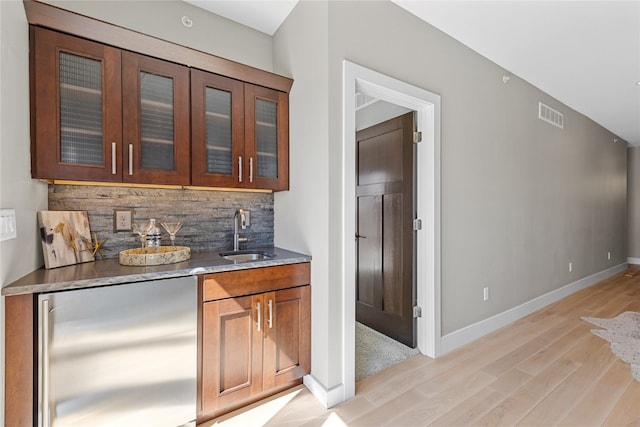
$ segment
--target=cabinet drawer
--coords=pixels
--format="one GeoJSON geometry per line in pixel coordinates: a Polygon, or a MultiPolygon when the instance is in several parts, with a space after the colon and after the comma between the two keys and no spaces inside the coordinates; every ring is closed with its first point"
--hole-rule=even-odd
{"type": "Polygon", "coordinates": [[[258,293],[310,284],[310,262],[270,267],[265,267],[234,271],[198,276],[202,286],[202,302],[258,293]]]}

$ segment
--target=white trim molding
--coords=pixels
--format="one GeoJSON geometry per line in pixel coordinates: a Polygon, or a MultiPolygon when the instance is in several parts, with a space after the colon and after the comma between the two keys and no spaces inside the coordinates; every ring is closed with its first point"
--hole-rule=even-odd
{"type": "Polygon", "coordinates": [[[327,408],[330,408],[344,402],[344,389],[343,385],[339,385],[330,389],[326,389],[316,378],[311,375],[307,375],[303,377],[303,384],[313,395],[317,400],[327,408]]]}
{"type": "Polygon", "coordinates": [[[627,263],[629,264],[640,265],[640,258],[628,257],[627,259],[627,263]]]}
{"type": "Polygon", "coordinates": [[[357,90],[369,96],[406,108],[417,113],[417,128],[423,135],[423,142],[417,146],[417,214],[424,226],[417,236],[417,304],[422,307],[423,317],[417,320],[417,340],[419,351],[431,357],[437,357],[439,353],[441,332],[440,319],[440,138],[440,96],[423,89],[345,60],[343,64],[343,147],[342,182],[343,186],[342,213],[342,249],[344,256],[342,267],[343,335],[342,360],[343,364],[343,401],[355,396],[355,282],[356,272],[355,221],[356,115],[355,99],[357,90]]]}
{"type": "Polygon", "coordinates": [[[608,269],[576,281],[501,313],[446,335],[442,337],[441,346],[441,354],[445,354],[454,350],[479,338],[511,323],[580,290],[592,286],[601,281],[626,270],[627,264],[623,263],[608,269]]]}

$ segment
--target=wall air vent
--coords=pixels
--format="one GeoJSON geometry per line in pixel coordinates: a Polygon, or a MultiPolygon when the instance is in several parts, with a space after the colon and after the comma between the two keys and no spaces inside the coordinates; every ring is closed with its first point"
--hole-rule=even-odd
{"type": "Polygon", "coordinates": [[[564,115],[558,111],[548,106],[541,102],[539,102],[539,119],[549,123],[557,127],[562,129],[564,126],[564,115]]]}

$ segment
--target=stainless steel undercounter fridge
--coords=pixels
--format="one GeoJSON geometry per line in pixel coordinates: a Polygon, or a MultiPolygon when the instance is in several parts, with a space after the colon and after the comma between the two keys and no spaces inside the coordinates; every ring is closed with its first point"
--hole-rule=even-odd
{"type": "Polygon", "coordinates": [[[197,277],[181,278],[135,283],[43,294],[39,295],[38,370],[38,422],[41,427],[93,426],[136,426],[171,427],[195,424],[196,412],[197,348],[197,277]]]}

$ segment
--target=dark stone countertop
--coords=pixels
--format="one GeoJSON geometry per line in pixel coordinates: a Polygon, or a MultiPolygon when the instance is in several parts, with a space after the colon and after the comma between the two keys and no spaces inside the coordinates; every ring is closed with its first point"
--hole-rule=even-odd
{"type": "Polygon", "coordinates": [[[307,262],[312,261],[310,256],[275,247],[253,248],[254,249],[274,253],[276,257],[264,260],[245,262],[235,262],[224,259],[218,253],[227,251],[192,252],[189,260],[179,263],[163,265],[142,267],[120,265],[118,258],[112,259],[100,260],[51,269],[41,268],[15,281],[2,289],[2,295],[8,296],[12,295],[31,294],[109,285],[163,279],[229,271],[307,262]]]}

